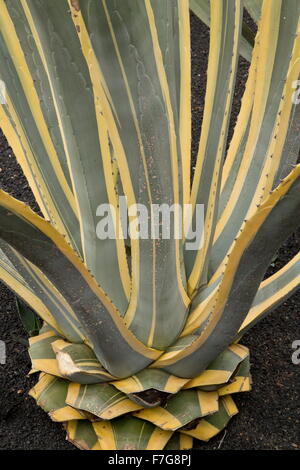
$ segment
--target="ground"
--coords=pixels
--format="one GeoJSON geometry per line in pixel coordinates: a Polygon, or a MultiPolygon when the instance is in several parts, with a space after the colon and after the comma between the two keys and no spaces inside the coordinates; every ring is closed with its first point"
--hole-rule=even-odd
{"type": "MultiPolygon", "coordinates": [[[[293,365],[291,357],[293,352],[292,345],[294,340],[300,339],[299,309],[300,301],[300,292],[298,292],[248,333],[243,339],[242,343],[250,348],[253,382],[253,389],[250,393],[239,394],[235,400],[241,412],[233,418],[226,430],[209,442],[196,445],[200,449],[300,449],[300,408],[299,365],[293,365]]],[[[25,343],[26,335],[17,314],[14,295],[4,286],[0,284],[0,340],[5,341],[7,348],[7,361],[5,365],[0,365],[0,449],[76,449],[65,440],[65,433],[61,425],[53,422],[36,404],[27,394],[36,381],[36,375],[28,376],[30,362],[25,343]]],[[[207,28],[192,15],[191,23],[192,27],[193,106],[193,157],[196,153],[203,110],[209,38],[207,28]]],[[[33,209],[38,210],[27,183],[3,135],[0,132],[0,187],[29,204],[33,209]]],[[[272,274],[293,256],[300,249],[300,231],[284,244],[272,266],[268,269],[268,275],[272,274]]],[[[248,69],[248,63],[240,58],[238,78],[233,105],[233,113],[230,126],[229,137],[231,136],[238,111],[248,69]]]]}

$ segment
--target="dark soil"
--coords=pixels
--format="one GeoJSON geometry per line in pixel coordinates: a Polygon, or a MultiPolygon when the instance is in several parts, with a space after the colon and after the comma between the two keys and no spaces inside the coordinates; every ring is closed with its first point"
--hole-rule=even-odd
{"type": "MultiPolygon", "coordinates": [[[[292,342],[300,338],[299,312],[300,296],[299,291],[248,333],[243,339],[243,343],[250,348],[253,380],[253,391],[234,397],[241,412],[233,418],[226,430],[209,442],[196,445],[201,449],[300,449],[300,405],[299,366],[293,364],[291,358],[293,352],[292,342]]],[[[30,362],[24,341],[27,336],[18,318],[14,295],[4,286],[0,284],[0,339],[6,343],[7,351],[7,363],[0,366],[0,449],[76,449],[65,440],[65,433],[60,424],[52,422],[27,393],[36,381],[36,377],[27,375],[30,369],[30,362]]],[[[193,157],[196,153],[203,111],[209,38],[207,28],[192,15],[191,22],[192,26],[193,110],[193,157]]],[[[2,134],[0,132],[0,187],[30,205],[34,210],[38,210],[36,203],[18,165],[2,134]]],[[[268,275],[272,274],[290,259],[300,249],[300,231],[285,243],[273,264],[268,271],[268,275]]],[[[237,84],[235,92],[229,138],[232,134],[240,104],[248,69],[248,63],[240,58],[237,84]]]]}

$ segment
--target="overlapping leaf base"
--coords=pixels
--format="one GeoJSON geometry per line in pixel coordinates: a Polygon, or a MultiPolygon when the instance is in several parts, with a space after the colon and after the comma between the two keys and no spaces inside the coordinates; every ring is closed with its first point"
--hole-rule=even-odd
{"type": "Polygon", "coordinates": [[[67,343],[47,326],[42,328],[39,336],[31,338],[29,351],[34,371],[40,371],[39,381],[29,393],[54,421],[63,423],[69,440],[80,449],[95,450],[154,450],[171,449],[180,450],[192,448],[194,439],[207,441],[225,428],[229,421],[238,411],[231,394],[251,389],[249,350],[240,344],[233,344],[217,357],[203,373],[191,379],[175,377],[161,369],[148,368],[127,379],[117,380],[106,372],[96,358],[92,350],[87,345],[67,343]]]}

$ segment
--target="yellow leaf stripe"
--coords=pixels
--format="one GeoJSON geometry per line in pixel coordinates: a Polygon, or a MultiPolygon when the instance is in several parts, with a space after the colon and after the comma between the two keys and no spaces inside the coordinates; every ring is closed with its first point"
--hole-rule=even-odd
{"type": "MultiPolygon", "coordinates": [[[[217,188],[221,170],[225,142],[234,85],[236,64],[238,60],[238,52],[241,17],[241,4],[239,0],[235,2],[235,25],[232,51],[231,71],[228,83],[227,97],[224,112],[224,117],[219,138],[218,149],[207,202],[204,232],[203,231],[204,243],[198,251],[188,281],[188,292],[191,297],[199,286],[202,276],[205,263],[210,248],[215,227],[214,216],[218,194],[217,188]]],[[[197,202],[197,198],[204,165],[204,159],[207,158],[207,146],[208,140],[211,130],[216,89],[219,71],[219,65],[224,53],[224,42],[222,45],[222,24],[225,13],[223,10],[225,7],[225,2],[211,2],[211,27],[209,60],[207,74],[207,87],[206,91],[204,115],[194,178],[192,187],[191,200],[194,209],[197,202]]],[[[203,278],[203,283],[207,280],[203,278]]]]}
{"type": "MultiPolygon", "coordinates": [[[[254,298],[254,303],[239,330],[239,336],[243,334],[250,326],[264,316],[265,313],[271,310],[271,308],[279,304],[284,299],[288,297],[300,284],[300,270],[298,275],[294,276],[289,282],[285,283],[271,295],[264,298],[262,302],[256,303],[254,298]]],[[[262,282],[258,291],[257,297],[259,297],[261,292],[264,288],[277,281],[292,269],[296,265],[300,263],[300,252],[293,259],[282,268],[274,274],[262,282]]]]}
{"type": "Polygon", "coordinates": [[[63,333],[58,324],[54,318],[51,313],[41,300],[32,291],[29,287],[27,287],[24,281],[19,279],[19,275],[16,273],[12,274],[11,270],[4,267],[2,263],[0,263],[0,279],[11,289],[29,305],[40,317],[56,331],[60,334],[64,334],[63,333]]]}
{"type": "Polygon", "coordinates": [[[191,107],[189,104],[191,101],[191,72],[190,49],[190,25],[189,4],[189,0],[177,0],[178,2],[179,15],[180,53],[181,79],[180,88],[180,107],[179,126],[182,166],[183,204],[188,204],[190,201],[190,186],[188,183],[190,180],[191,154],[191,107]]]}
{"type": "MultiPolygon", "coordinates": [[[[216,227],[214,238],[215,242],[221,235],[235,207],[237,201],[241,195],[241,191],[249,169],[260,133],[262,123],[266,107],[272,75],[279,29],[281,6],[281,0],[277,0],[272,6],[269,2],[264,2],[262,11],[262,15],[255,43],[259,43],[259,49],[254,48],[254,53],[259,51],[259,55],[257,65],[257,76],[260,79],[255,81],[255,93],[249,133],[243,159],[236,177],[234,186],[227,204],[223,211],[216,227]]],[[[210,283],[214,282],[222,270],[224,260],[211,278],[210,283]]],[[[248,109],[249,103],[245,102],[245,106],[242,112],[242,117],[251,111],[248,109]]],[[[249,79],[254,79],[254,72],[249,79]]],[[[237,132],[240,132],[240,128],[237,128],[237,132]]]]}
{"type": "Polygon", "coordinates": [[[190,345],[185,348],[175,351],[171,354],[166,353],[150,366],[159,368],[168,366],[177,362],[181,359],[187,357],[201,347],[205,342],[220,319],[227,301],[234,277],[237,268],[240,260],[241,255],[249,245],[255,236],[259,228],[279,201],[288,191],[295,182],[300,176],[300,165],[298,165],[283,181],[274,192],[270,194],[263,204],[259,208],[252,218],[248,220],[245,228],[240,234],[234,244],[221,282],[217,291],[214,296],[214,306],[206,326],[202,334],[193,341],[190,345]]]}
{"type": "MultiPolygon", "coordinates": [[[[148,16],[149,25],[153,43],[153,47],[159,78],[168,116],[170,139],[170,152],[172,160],[173,187],[174,189],[174,203],[179,204],[179,192],[178,169],[178,161],[176,139],[176,133],[174,123],[174,117],[171,102],[169,89],[165,70],[163,65],[163,61],[158,39],[154,16],[150,0],[145,0],[145,5],[148,16]]],[[[181,258],[181,251],[180,240],[176,240],[176,262],[178,282],[178,286],[181,293],[182,299],[186,307],[189,305],[190,301],[183,284],[180,262],[181,258]]],[[[175,222],[177,226],[179,222],[177,210],[175,213],[175,222]]]]}
{"type": "Polygon", "coordinates": [[[97,283],[88,271],[81,260],[67,243],[62,235],[52,226],[46,221],[36,214],[24,204],[2,191],[0,193],[0,204],[33,225],[49,238],[55,244],[59,250],[72,264],[86,282],[110,315],[120,334],[132,349],[149,358],[154,359],[161,355],[161,351],[154,350],[143,345],[127,328],[123,320],[112,302],[97,283]]]}
{"type": "Polygon", "coordinates": [[[38,95],[34,86],[24,53],[21,47],[12,21],[9,14],[4,0],[0,0],[1,15],[0,18],[0,25],[1,33],[7,45],[24,90],[28,103],[44,144],[47,149],[54,171],[69,202],[71,208],[77,215],[77,210],[73,193],[67,182],[64,174],[62,168],[48,129],[42,112],[38,95]]]}

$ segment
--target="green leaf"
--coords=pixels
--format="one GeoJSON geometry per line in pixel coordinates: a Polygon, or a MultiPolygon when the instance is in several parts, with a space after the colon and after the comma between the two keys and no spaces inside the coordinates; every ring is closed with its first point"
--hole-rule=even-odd
{"type": "Polygon", "coordinates": [[[64,239],[49,223],[35,214],[27,207],[5,193],[0,191],[0,237],[21,255],[42,271],[47,278],[66,300],[72,309],[93,346],[96,355],[105,368],[111,373],[121,378],[141,370],[160,354],[156,351],[146,347],[135,338],[128,330],[114,305],[89,273],[84,265],[64,239]],[[107,341],[102,341],[104,336],[107,341]]]}
{"type": "MultiPolygon", "coordinates": [[[[197,17],[204,23],[209,27],[210,25],[210,0],[189,0],[190,8],[197,17]]],[[[244,21],[242,29],[243,34],[241,38],[239,49],[240,53],[246,60],[250,62],[251,60],[253,41],[254,43],[254,36],[251,30],[247,26],[247,25],[244,21]]]]}
{"type": "Polygon", "coordinates": [[[248,314],[240,328],[237,337],[243,336],[247,331],[291,296],[299,288],[300,282],[300,252],[293,259],[277,272],[262,282],[258,290],[248,314]]]}
{"type": "Polygon", "coordinates": [[[263,5],[263,0],[244,0],[244,4],[248,12],[252,18],[256,23],[259,21],[261,15],[262,3],[263,5]]]}
{"type": "Polygon", "coordinates": [[[74,420],[66,422],[67,439],[77,447],[81,450],[102,450],[97,436],[91,423],[85,420],[81,421],[74,420]]]}
{"type": "Polygon", "coordinates": [[[68,385],[67,381],[61,379],[47,374],[42,374],[39,380],[29,393],[36,401],[41,408],[48,413],[53,421],[63,422],[78,419],[85,419],[78,411],[71,407],[66,405],[66,400],[68,389],[68,385]]]}
{"type": "Polygon", "coordinates": [[[180,349],[178,353],[168,358],[167,354],[160,357],[155,366],[161,367],[172,374],[185,377],[194,377],[206,368],[210,362],[234,340],[250,308],[263,277],[275,253],[286,239],[299,225],[299,219],[297,215],[300,209],[300,166],[299,164],[258,209],[252,218],[248,220],[234,245],[226,264],[226,269],[218,289],[215,294],[213,303],[208,308],[207,320],[199,335],[186,348],[180,349]]]}
{"type": "Polygon", "coordinates": [[[97,359],[92,349],[83,344],[76,344],[68,343],[62,340],[58,340],[52,343],[52,348],[56,355],[56,358],[59,371],[61,375],[71,381],[82,384],[90,384],[104,382],[115,379],[115,377],[109,374],[102,366],[97,359]]]}
{"type": "Polygon", "coordinates": [[[88,417],[94,421],[101,419],[110,420],[122,415],[141,409],[142,407],[130,400],[126,395],[119,391],[112,385],[106,383],[98,384],[83,385],[75,383],[70,383],[68,387],[68,393],[66,399],[66,403],[74,408],[81,410],[88,413],[88,417]]]}
{"type": "Polygon", "coordinates": [[[255,83],[254,88],[253,107],[245,111],[249,106],[248,100],[244,100],[240,113],[240,119],[245,122],[243,135],[238,124],[236,128],[241,137],[240,146],[237,150],[240,154],[232,168],[232,176],[230,185],[221,195],[219,217],[211,254],[209,273],[210,281],[215,280],[223,269],[224,263],[231,246],[245,220],[254,214],[258,205],[264,201],[272,188],[280,162],[287,155],[282,153],[282,148],[288,132],[288,125],[292,111],[292,97],[293,91],[290,82],[292,76],[297,73],[299,49],[299,37],[295,36],[297,31],[300,8],[299,2],[291,0],[271,4],[265,2],[259,27],[260,39],[255,47],[258,58],[257,64],[253,63],[253,67],[258,72],[255,80],[255,70],[248,79],[255,83]]]}
{"type": "Polygon", "coordinates": [[[40,329],[42,325],[42,323],[40,319],[33,310],[17,297],[16,298],[16,303],[18,312],[24,327],[29,336],[36,336],[39,332],[40,329]]]}
{"type": "Polygon", "coordinates": [[[175,431],[187,425],[197,419],[210,414],[217,412],[219,408],[218,399],[218,393],[213,391],[211,392],[207,392],[198,389],[194,390],[187,390],[181,391],[169,399],[164,407],[149,408],[134,413],[137,417],[151,422],[162,429],[170,431],[175,431]]]}
{"type": "MultiPolygon", "coordinates": [[[[180,17],[177,8],[169,8],[167,3],[156,0],[117,0],[113,3],[93,1],[80,3],[80,12],[73,7],[72,14],[82,45],[82,50],[92,75],[93,91],[96,99],[101,105],[117,160],[121,181],[129,206],[143,203],[149,212],[154,204],[181,204],[183,195],[179,181],[182,165],[178,116],[178,84],[174,74],[174,67],[179,62],[178,27],[183,12],[180,17]],[[166,36],[174,33],[175,46],[165,51],[166,36]]],[[[163,238],[161,234],[157,240],[149,237],[136,240],[131,235],[132,275],[132,293],[129,306],[124,317],[127,325],[137,338],[150,347],[163,349],[178,337],[186,319],[189,302],[186,292],[180,240],[175,239],[172,222],[170,239],[163,238]]],[[[182,47],[189,38],[184,37],[182,47]]]]}
{"type": "Polygon", "coordinates": [[[211,35],[207,75],[207,83],[204,112],[196,165],[192,186],[191,201],[195,213],[196,204],[204,204],[205,218],[203,237],[203,244],[196,250],[191,250],[187,248],[184,254],[186,271],[188,276],[188,290],[191,297],[202,286],[207,283],[207,274],[209,258],[217,220],[219,189],[228,128],[233,94],[235,85],[239,40],[242,21],[242,9],[241,2],[228,0],[223,2],[211,3],[211,35]]]}
{"type": "Polygon", "coordinates": [[[96,433],[102,450],[162,450],[172,436],[172,432],[162,430],[147,422],[133,417],[128,416],[128,417],[119,418],[109,422],[105,421],[93,424],[96,433]]]}
{"type": "Polygon", "coordinates": [[[184,430],[182,431],[183,433],[200,440],[207,441],[216,435],[225,428],[232,417],[237,414],[238,410],[230,396],[220,398],[220,408],[217,412],[210,416],[206,417],[200,421],[196,428],[190,431],[184,430]]]}

